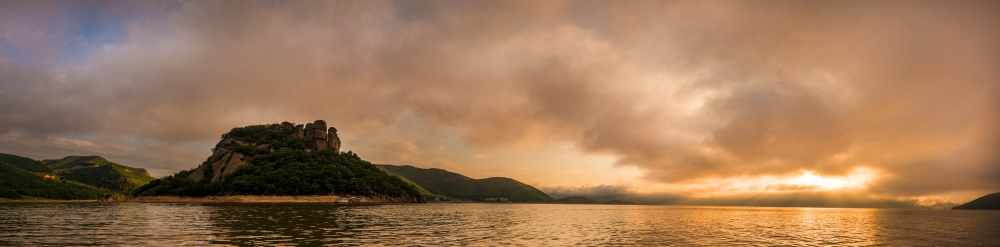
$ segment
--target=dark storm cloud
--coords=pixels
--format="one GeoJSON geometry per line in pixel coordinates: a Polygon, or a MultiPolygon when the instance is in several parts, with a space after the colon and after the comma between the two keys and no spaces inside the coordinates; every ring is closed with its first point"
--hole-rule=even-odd
{"type": "MultiPolygon", "coordinates": [[[[553,143],[571,143],[583,152],[612,155],[619,165],[640,167],[651,181],[677,183],[700,179],[792,173],[805,169],[836,175],[864,165],[885,173],[872,187],[873,191],[893,195],[923,195],[1000,187],[997,154],[1000,99],[998,4],[994,1],[784,1],[762,2],[714,1],[416,1],[256,2],[186,1],[175,4],[153,2],[134,8],[139,12],[162,13],[155,18],[128,21],[125,42],[93,49],[84,63],[62,65],[11,58],[0,61],[0,133],[16,133],[20,136],[127,135],[158,143],[212,142],[230,127],[247,124],[324,118],[351,134],[347,138],[386,138],[386,143],[356,149],[400,148],[398,152],[421,152],[421,146],[396,145],[404,141],[383,136],[407,113],[426,122],[431,130],[454,130],[475,147],[531,147],[553,143]]],[[[13,20],[4,19],[5,49],[20,48],[37,57],[60,57],[44,51],[58,42],[20,30],[36,30],[62,38],[67,31],[36,23],[47,15],[19,15],[13,20]]],[[[42,14],[53,8],[48,2],[26,9],[42,14]]]]}

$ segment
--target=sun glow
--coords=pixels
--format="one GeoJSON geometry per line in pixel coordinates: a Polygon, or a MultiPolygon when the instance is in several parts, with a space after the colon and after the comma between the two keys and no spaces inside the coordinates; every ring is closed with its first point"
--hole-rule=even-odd
{"type": "Polygon", "coordinates": [[[813,171],[807,170],[803,170],[801,174],[795,177],[789,179],[784,183],[788,184],[801,186],[805,188],[815,188],[812,190],[832,190],[856,188],[864,188],[871,180],[875,178],[876,172],[870,168],[860,167],[853,170],[845,176],[822,176],[813,171]]]}
{"type": "Polygon", "coordinates": [[[810,171],[806,171],[795,179],[792,184],[807,186],[812,186],[824,189],[839,189],[843,188],[847,186],[847,182],[845,178],[836,178],[826,177],[820,176],[810,171]]]}
{"type": "Polygon", "coordinates": [[[855,167],[845,174],[839,175],[823,174],[817,171],[804,169],[794,173],[780,176],[770,175],[716,179],[707,179],[689,183],[679,184],[664,184],[653,186],[637,186],[652,192],[663,192],[684,193],[696,196],[722,196],[749,193],[770,193],[822,191],[841,191],[863,189],[879,177],[879,171],[868,167],[855,167]]]}

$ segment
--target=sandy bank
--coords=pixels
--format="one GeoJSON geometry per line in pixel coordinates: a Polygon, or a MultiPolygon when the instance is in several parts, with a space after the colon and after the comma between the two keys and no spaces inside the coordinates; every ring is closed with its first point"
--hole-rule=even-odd
{"type": "Polygon", "coordinates": [[[48,199],[11,199],[1,198],[0,203],[82,203],[105,202],[107,201],[95,200],[70,200],[48,199]]]}
{"type": "MultiPolygon", "coordinates": [[[[123,202],[154,203],[293,203],[297,202],[306,203],[333,203],[344,196],[332,195],[287,196],[262,196],[240,195],[234,195],[232,196],[218,196],[196,197],[162,196],[144,196],[120,201],[123,202]]],[[[406,198],[378,197],[348,197],[351,198],[363,198],[366,203],[398,203],[415,202],[414,200],[406,198]]]]}

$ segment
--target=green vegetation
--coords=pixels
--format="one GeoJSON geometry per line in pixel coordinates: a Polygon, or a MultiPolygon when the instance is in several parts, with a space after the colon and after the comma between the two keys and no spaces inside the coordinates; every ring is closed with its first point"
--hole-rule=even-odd
{"type": "Polygon", "coordinates": [[[380,195],[398,196],[419,195],[417,189],[395,177],[389,176],[355,154],[350,152],[344,153],[339,155],[330,150],[325,150],[317,152],[309,152],[301,150],[281,150],[273,153],[254,157],[248,166],[241,167],[236,173],[228,176],[226,181],[233,181],[225,188],[236,194],[259,195],[293,195],[342,194],[371,196],[380,195]]]}
{"type": "Polygon", "coordinates": [[[404,182],[409,184],[416,188],[419,194],[427,200],[432,200],[436,198],[436,199],[441,200],[447,200],[447,197],[446,197],[432,193],[428,191],[419,185],[401,176],[390,174],[390,175],[395,177],[403,181],[404,182]]]}
{"type": "Polygon", "coordinates": [[[5,163],[22,169],[27,171],[34,172],[51,172],[53,171],[38,161],[28,158],[15,155],[7,154],[0,153],[0,161],[5,163]]]}
{"type": "Polygon", "coordinates": [[[123,166],[107,160],[99,156],[70,156],[57,160],[46,160],[42,162],[49,168],[55,171],[57,175],[66,179],[75,181],[101,188],[107,188],[118,193],[126,195],[132,194],[134,190],[154,180],[145,169],[123,166]]]}
{"type": "Polygon", "coordinates": [[[953,209],[968,210],[1000,210],[1000,193],[993,193],[976,199],[965,204],[954,207],[953,209]]]}
{"type": "Polygon", "coordinates": [[[49,168],[54,170],[65,169],[70,168],[76,166],[93,166],[106,165],[111,163],[99,156],[68,156],[61,159],[47,160],[43,160],[42,164],[49,168]]]}
{"type": "Polygon", "coordinates": [[[431,193],[450,197],[476,201],[484,201],[488,198],[506,198],[515,202],[556,202],[550,196],[531,186],[512,179],[498,177],[482,179],[473,179],[460,174],[440,169],[426,169],[409,166],[379,165],[380,168],[392,174],[400,176],[410,180],[431,193]]]}
{"type": "Polygon", "coordinates": [[[39,162],[23,157],[6,154],[0,154],[4,158],[0,159],[0,198],[19,199],[28,197],[69,200],[80,199],[97,199],[114,198],[119,199],[124,198],[124,195],[104,188],[99,188],[89,185],[53,176],[46,178],[46,174],[25,169],[22,167],[45,167],[39,162]],[[14,160],[20,164],[11,164],[10,160],[14,160]],[[32,162],[37,164],[30,164],[32,162]]]}
{"type": "Polygon", "coordinates": [[[230,139],[238,142],[255,145],[242,145],[235,150],[238,152],[250,156],[257,154],[263,154],[273,150],[283,149],[302,150],[306,149],[307,145],[307,141],[295,137],[296,129],[290,125],[278,124],[266,124],[264,125],[253,125],[244,127],[234,128],[229,132],[222,135],[222,139],[230,139]],[[254,147],[258,145],[264,145],[270,149],[258,149],[254,147]]]}
{"type": "Polygon", "coordinates": [[[187,177],[196,169],[180,172],[171,176],[151,182],[136,191],[135,196],[169,195],[188,196],[233,195],[323,195],[330,194],[372,196],[415,197],[421,194],[419,188],[395,176],[391,176],[368,162],[363,160],[352,152],[337,153],[331,150],[306,150],[306,142],[295,137],[295,128],[289,124],[269,124],[235,128],[221,137],[237,142],[237,146],[232,150],[250,157],[249,162],[240,166],[234,173],[226,175],[221,180],[213,181],[206,179],[194,181],[187,177]]]}
{"type": "Polygon", "coordinates": [[[580,196],[572,196],[574,197],[569,197],[558,199],[558,202],[562,203],[573,204],[596,204],[600,203],[596,201],[586,197],[580,196]]]}

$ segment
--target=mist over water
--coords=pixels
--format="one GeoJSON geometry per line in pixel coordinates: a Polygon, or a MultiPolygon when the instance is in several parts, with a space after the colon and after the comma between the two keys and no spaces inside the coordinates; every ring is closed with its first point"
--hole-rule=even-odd
{"type": "Polygon", "coordinates": [[[139,245],[339,245],[518,245],[541,246],[566,245],[679,245],[683,246],[758,245],[803,246],[852,245],[920,245],[941,246],[1000,245],[1000,212],[884,209],[776,208],[595,205],[505,204],[340,205],[324,204],[142,204],[126,203],[92,204],[70,203],[14,203],[0,205],[0,245],[139,245]]]}

